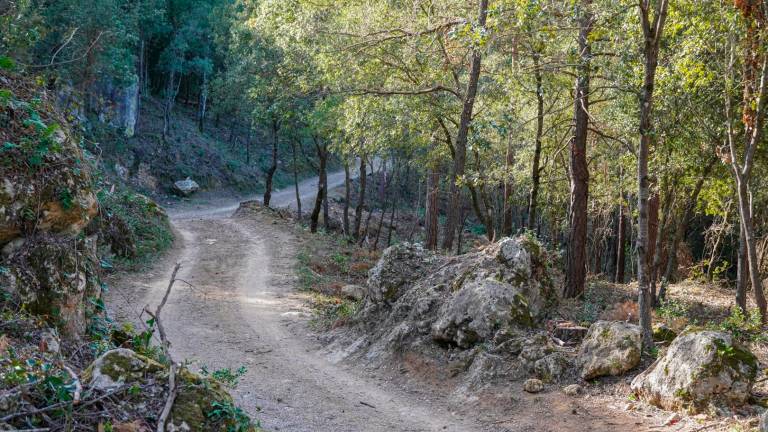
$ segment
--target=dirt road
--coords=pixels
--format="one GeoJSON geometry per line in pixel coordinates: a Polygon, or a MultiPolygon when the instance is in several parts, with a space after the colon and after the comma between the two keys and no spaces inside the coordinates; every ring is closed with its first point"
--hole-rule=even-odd
{"type": "MultiPolygon", "coordinates": [[[[238,403],[268,431],[335,432],[470,431],[514,432],[531,431],[587,430],[612,432],[646,430],[635,417],[604,408],[607,403],[596,400],[578,402],[554,392],[544,395],[528,395],[518,390],[511,391],[509,406],[502,410],[502,420],[482,415],[469,406],[457,408],[437,392],[403,378],[393,379],[385,374],[335,363],[323,350],[309,326],[310,314],[305,295],[297,291],[294,268],[298,242],[292,229],[267,215],[240,218],[230,216],[237,207],[232,198],[210,196],[203,200],[190,202],[168,210],[179,238],[173,250],[144,273],[121,275],[111,281],[106,300],[116,321],[136,321],[144,305],[157,305],[163,293],[175,261],[184,264],[179,277],[190,284],[177,283],[163,314],[175,358],[191,360],[193,369],[248,368],[233,393],[238,403]]],[[[295,195],[293,188],[276,192],[273,196],[275,206],[292,206],[295,195]]],[[[310,179],[300,185],[300,194],[306,203],[313,202],[317,179],[310,179]]],[[[343,172],[328,176],[331,188],[343,183],[343,172]]]]}
{"type": "MultiPolygon", "coordinates": [[[[265,220],[228,217],[235,205],[219,202],[214,206],[170,212],[179,241],[168,257],[143,274],[124,275],[113,282],[107,300],[117,321],[135,320],[145,304],[158,304],[175,261],[184,264],[179,277],[192,285],[177,284],[164,311],[164,318],[175,358],[193,360],[193,369],[205,366],[210,370],[245,366],[248,370],[234,393],[238,402],[269,431],[472,431],[481,429],[430,400],[431,396],[397,389],[386,381],[333,363],[320,354],[308,328],[310,313],[306,308],[306,299],[294,290],[293,270],[296,244],[288,230],[265,220]]],[[[277,191],[272,198],[277,206],[286,206],[292,203],[294,190],[277,191]]],[[[314,198],[315,179],[302,183],[301,192],[308,201],[314,198]]],[[[328,178],[331,187],[343,181],[343,173],[335,173],[328,178]]]]}

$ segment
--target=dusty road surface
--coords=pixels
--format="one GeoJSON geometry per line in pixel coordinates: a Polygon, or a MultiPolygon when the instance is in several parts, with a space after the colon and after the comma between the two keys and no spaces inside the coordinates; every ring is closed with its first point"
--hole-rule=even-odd
{"type": "MultiPolygon", "coordinates": [[[[310,312],[306,307],[306,298],[295,290],[294,262],[297,241],[289,228],[264,216],[244,218],[230,217],[236,205],[221,198],[206,205],[188,205],[182,209],[170,209],[173,225],[179,237],[173,250],[144,273],[121,275],[111,281],[107,301],[116,320],[136,322],[143,306],[157,304],[163,294],[174,263],[181,262],[183,266],[179,277],[189,284],[177,283],[163,314],[175,358],[191,360],[193,370],[204,366],[211,370],[244,366],[248,370],[233,393],[238,403],[268,431],[332,432],[463,431],[537,431],[582,430],[628,431],[641,430],[635,420],[627,416],[611,415],[603,421],[593,421],[603,413],[594,407],[578,416],[568,402],[555,406],[543,399],[534,410],[521,406],[506,413],[504,421],[479,423],[472,409],[452,409],[441,395],[416,385],[395,385],[397,381],[373,372],[333,363],[321,350],[309,327],[310,312]]],[[[273,197],[275,206],[289,206],[294,198],[293,189],[277,192],[273,197]]],[[[301,193],[308,202],[314,199],[316,179],[302,183],[301,193]]],[[[331,187],[343,182],[343,174],[335,173],[328,179],[331,187]]]]}

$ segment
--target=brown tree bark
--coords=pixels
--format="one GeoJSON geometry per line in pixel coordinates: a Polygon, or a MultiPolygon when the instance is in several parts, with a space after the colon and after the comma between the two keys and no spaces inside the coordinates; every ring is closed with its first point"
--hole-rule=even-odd
{"type": "MultiPolygon", "coordinates": [[[[455,153],[450,185],[450,197],[445,229],[442,245],[443,249],[452,250],[454,236],[456,236],[460,217],[461,194],[458,182],[464,174],[466,161],[466,150],[468,137],[481,69],[481,63],[482,55],[478,46],[472,50],[471,65],[467,87],[455,143],[455,153]]],[[[485,28],[488,9],[488,0],[480,0],[477,26],[480,30],[485,28]]]]}
{"type": "Polygon", "coordinates": [[[656,6],[653,22],[649,17],[650,0],[639,0],[639,10],[644,38],[643,54],[644,62],[644,76],[640,99],[640,141],[637,152],[638,212],[637,261],[639,323],[643,333],[643,345],[645,349],[653,348],[651,305],[648,256],[649,242],[649,182],[648,165],[649,151],[654,133],[652,119],[652,108],[656,69],[658,65],[659,48],[668,9],[668,0],[659,0],[656,6]]]}
{"type": "Polygon", "coordinates": [[[297,206],[297,216],[300,221],[302,217],[302,206],[300,193],[298,173],[297,152],[297,143],[294,139],[292,147],[293,171],[295,194],[297,206]]]}
{"type": "Polygon", "coordinates": [[[579,57],[578,76],[576,80],[574,108],[574,134],[571,139],[570,146],[570,185],[569,230],[567,261],[566,283],[563,294],[567,298],[573,298],[583,294],[586,277],[587,210],[589,175],[587,160],[587,139],[589,120],[589,100],[591,52],[591,46],[589,39],[594,20],[591,10],[591,0],[583,0],[578,7],[579,35],[578,41],[579,49],[579,57]]]}
{"type": "Polygon", "coordinates": [[[273,184],[273,178],[277,168],[278,159],[279,127],[279,122],[276,120],[272,120],[272,162],[270,167],[266,173],[265,190],[263,198],[263,204],[266,208],[270,206],[273,184]]]}
{"type": "Polygon", "coordinates": [[[344,184],[345,190],[345,194],[343,210],[343,229],[346,236],[350,236],[350,222],[349,218],[350,198],[351,194],[350,173],[349,161],[345,157],[344,164],[345,180],[344,184]]]}
{"type": "Polygon", "coordinates": [[[327,195],[326,184],[322,179],[327,169],[327,159],[328,153],[327,148],[327,144],[320,140],[314,139],[319,162],[319,167],[318,190],[313,210],[311,214],[310,231],[313,233],[317,232],[319,217],[322,207],[327,195]]]}

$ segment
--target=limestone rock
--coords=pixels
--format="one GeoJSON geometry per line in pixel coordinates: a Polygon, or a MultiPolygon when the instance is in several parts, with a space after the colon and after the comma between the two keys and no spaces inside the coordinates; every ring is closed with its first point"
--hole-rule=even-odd
{"type": "Polygon", "coordinates": [[[564,354],[560,352],[555,352],[544,357],[538,360],[534,363],[534,372],[538,378],[545,382],[556,382],[561,380],[571,370],[572,364],[569,358],[564,354]]]}
{"type": "Polygon", "coordinates": [[[24,246],[7,260],[8,271],[13,284],[9,287],[12,295],[16,296],[33,313],[46,317],[50,325],[57,327],[63,336],[70,337],[83,334],[87,326],[87,318],[97,310],[93,300],[101,298],[101,285],[98,276],[98,262],[95,249],[95,238],[75,239],[43,235],[28,239],[24,246]]]}
{"type": "Polygon", "coordinates": [[[642,334],[639,326],[624,322],[598,321],[591,326],[580,348],[577,363],[580,369],[581,378],[586,380],[607,375],[620,375],[638,365],[641,358],[642,334]]]}
{"type": "Polygon", "coordinates": [[[188,177],[184,180],[176,181],[173,188],[174,193],[186,197],[191,195],[200,189],[200,187],[197,182],[188,177]]]}
{"type": "Polygon", "coordinates": [[[90,388],[105,391],[117,388],[127,383],[132,383],[141,380],[146,374],[158,372],[164,369],[161,365],[146,357],[140,355],[131,350],[123,348],[120,348],[108,351],[96,359],[86,370],[83,374],[83,380],[90,388]]]}
{"type": "Polygon", "coordinates": [[[538,379],[533,378],[527,379],[524,383],[523,388],[525,392],[532,393],[538,393],[542,391],[544,387],[543,382],[538,379]]]}
{"type": "Polygon", "coordinates": [[[117,177],[126,182],[129,178],[129,169],[119,163],[115,163],[114,166],[114,170],[117,177]]]}
{"type": "Polygon", "coordinates": [[[563,388],[563,392],[568,396],[576,396],[582,393],[583,389],[582,388],[579,384],[572,384],[563,388]]]}
{"type": "Polygon", "coordinates": [[[434,261],[434,253],[423,248],[420,244],[403,243],[387,248],[383,253],[376,265],[369,271],[368,286],[366,297],[376,303],[385,302],[392,303],[398,299],[407,287],[424,274],[431,266],[434,261]]]}
{"type": "Polygon", "coordinates": [[[350,284],[342,287],[340,291],[343,296],[352,300],[358,301],[363,299],[365,293],[365,289],[359,285],[350,284]]]}
{"type": "Polygon", "coordinates": [[[513,325],[526,327],[531,325],[533,321],[526,299],[520,290],[510,284],[489,279],[464,284],[455,296],[440,309],[438,321],[432,326],[432,335],[435,340],[454,343],[463,348],[468,348],[478,341],[492,338],[499,329],[513,325]]]}
{"type": "Polygon", "coordinates": [[[687,409],[693,412],[701,411],[711,404],[729,406],[740,406],[748,400],[758,368],[756,357],[747,349],[738,344],[729,333],[714,331],[694,331],[678,336],[672,343],[666,353],[649,368],[633,380],[631,386],[636,395],[654,405],[670,410],[687,409]]]}

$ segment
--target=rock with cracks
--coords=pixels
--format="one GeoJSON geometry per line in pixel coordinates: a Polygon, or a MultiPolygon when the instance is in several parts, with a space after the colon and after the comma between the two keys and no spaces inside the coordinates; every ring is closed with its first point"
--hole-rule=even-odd
{"type": "Polygon", "coordinates": [[[591,326],[580,348],[577,361],[581,378],[586,380],[608,375],[620,375],[633,368],[639,364],[641,358],[642,338],[642,333],[639,326],[624,322],[598,321],[591,326]]]}
{"type": "Polygon", "coordinates": [[[99,261],[96,255],[96,239],[91,236],[83,239],[62,237],[45,234],[26,239],[23,245],[6,260],[7,273],[0,275],[0,284],[3,290],[23,304],[32,312],[45,318],[49,324],[58,328],[63,336],[71,338],[85,333],[89,318],[99,312],[97,302],[101,295],[101,284],[98,276],[99,261]]]}
{"type": "Polygon", "coordinates": [[[739,345],[729,333],[714,331],[694,331],[678,336],[664,355],[649,368],[634,379],[631,385],[633,392],[639,397],[654,405],[671,410],[685,409],[694,412],[700,412],[710,406],[739,406],[748,401],[758,368],[756,357],[747,349],[739,345]]]}
{"type": "MultiPolygon", "coordinates": [[[[397,245],[386,250],[377,265],[370,271],[366,295],[349,325],[334,332],[335,344],[345,357],[357,357],[372,365],[389,365],[407,355],[444,365],[450,375],[458,380],[457,394],[472,395],[498,384],[531,377],[538,361],[555,351],[546,333],[534,331],[559,300],[558,275],[548,264],[553,257],[531,236],[508,238],[459,256],[442,256],[410,244],[397,245]]],[[[540,363],[537,369],[549,380],[557,381],[569,368],[562,357],[551,357],[540,363]]]]}
{"type": "Polygon", "coordinates": [[[415,280],[427,273],[435,261],[435,254],[425,249],[419,244],[402,243],[386,249],[377,263],[370,271],[367,286],[366,298],[373,302],[395,302],[415,280]]]}

